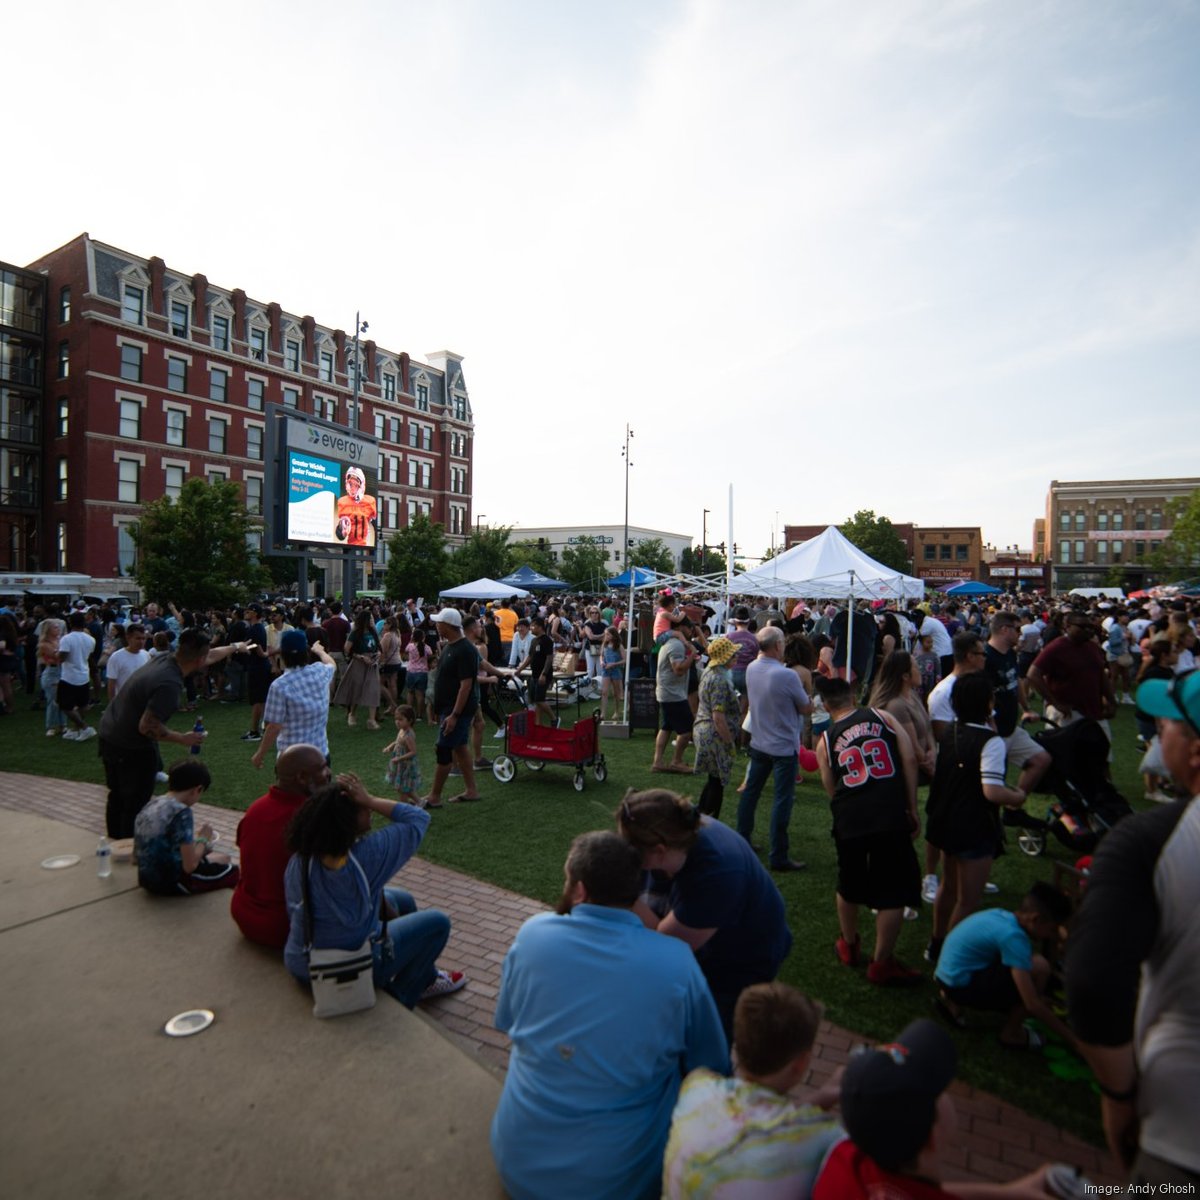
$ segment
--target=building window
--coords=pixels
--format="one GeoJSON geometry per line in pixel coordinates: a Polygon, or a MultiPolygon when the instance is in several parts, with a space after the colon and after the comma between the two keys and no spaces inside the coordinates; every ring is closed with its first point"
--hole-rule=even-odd
{"type": "Polygon", "coordinates": [[[213,314],[212,319],[212,334],[211,343],[213,347],[227,352],[230,347],[230,323],[229,318],[223,315],[213,314]]]}
{"type": "Polygon", "coordinates": [[[1059,562],[1062,564],[1070,564],[1070,542],[1067,540],[1061,540],[1059,543],[1059,562]]]}
{"type": "Polygon", "coordinates": [[[415,448],[419,445],[419,426],[410,422],[408,432],[408,446],[415,448]]]}
{"type": "Polygon", "coordinates": [[[57,404],[56,431],[56,436],[60,437],[64,437],[68,436],[69,428],[69,401],[66,397],[58,399],[57,404]]]}
{"type": "Polygon", "coordinates": [[[1076,563],[1084,563],[1086,559],[1086,542],[1082,540],[1077,540],[1074,544],[1074,554],[1076,563]]]}
{"type": "Polygon", "coordinates": [[[123,291],[122,312],[122,318],[125,322],[139,326],[143,324],[145,295],[142,288],[126,284],[123,291]]]}
{"type": "Polygon", "coordinates": [[[262,362],[266,361],[266,331],[260,328],[251,328],[249,332],[249,356],[256,361],[262,362]]]}
{"type": "Polygon", "coordinates": [[[1121,563],[1123,556],[1123,550],[1124,544],[1122,540],[1114,540],[1112,544],[1112,561],[1115,563],[1121,563]]]}
{"type": "Polygon", "coordinates": [[[187,375],[188,365],[185,360],[168,356],[167,363],[167,389],[179,393],[185,393],[187,389],[187,375]]]}
{"type": "Polygon", "coordinates": [[[463,510],[456,506],[451,506],[450,510],[451,526],[451,534],[461,534],[463,530],[463,510]]]}
{"type": "Polygon", "coordinates": [[[57,377],[60,379],[65,379],[69,377],[69,344],[65,341],[59,344],[57,359],[57,377]]]}
{"type": "Polygon", "coordinates": [[[1069,512],[1063,511],[1060,514],[1060,530],[1069,531],[1071,526],[1071,517],[1069,512]]]}
{"type": "Polygon", "coordinates": [[[394,374],[383,374],[383,395],[385,400],[394,402],[396,399],[396,378],[394,374]]]}
{"type": "Polygon", "coordinates": [[[58,522],[56,529],[56,566],[60,570],[67,570],[67,527],[65,522],[58,522]]]}
{"type": "MultiPolygon", "coordinates": [[[[964,562],[968,561],[968,546],[964,544],[956,544],[955,549],[955,557],[957,562],[964,562]]],[[[465,472],[462,473],[465,477],[465,472]]]]}
{"type": "Polygon", "coordinates": [[[1114,531],[1120,531],[1124,529],[1124,515],[1123,511],[1115,511],[1112,515],[1112,527],[1114,531]]]}
{"type": "Polygon", "coordinates": [[[1086,514],[1082,511],[1077,511],[1074,515],[1074,528],[1076,532],[1083,532],[1086,528],[1086,514]]]}
{"type": "Polygon", "coordinates": [[[453,404],[454,412],[454,416],[456,420],[463,421],[467,420],[466,409],[466,398],[459,396],[455,396],[453,404]]]}
{"type": "Polygon", "coordinates": [[[1150,515],[1150,530],[1161,530],[1163,527],[1163,514],[1161,509],[1155,508],[1150,515]]]}
{"type": "Polygon", "coordinates": [[[190,307],[186,302],[172,301],[170,307],[170,331],[173,336],[184,339],[189,338],[190,326],[190,307]]]}
{"type": "Polygon", "coordinates": [[[1153,539],[1149,542],[1151,553],[1157,552],[1162,547],[1162,541],[1153,539]]]}
{"type": "Polygon", "coordinates": [[[427,384],[422,383],[418,383],[416,390],[417,411],[429,412],[429,389],[427,384]]]}
{"type": "Polygon", "coordinates": [[[945,544],[941,544],[939,548],[939,559],[942,561],[951,561],[953,554],[953,549],[951,545],[947,543],[945,544]]]}
{"type": "Polygon", "coordinates": [[[314,414],[319,417],[331,423],[335,422],[337,417],[337,400],[333,397],[314,396],[314,414]]]}
{"type": "Polygon", "coordinates": [[[136,400],[124,400],[120,400],[119,420],[119,432],[122,437],[138,441],[140,435],[141,405],[136,400]]]}
{"type": "Polygon", "coordinates": [[[1096,514],[1096,528],[1100,531],[1105,531],[1108,527],[1108,513],[1105,511],[1098,511],[1096,514]]]}
{"type": "Polygon", "coordinates": [[[325,382],[333,382],[333,354],[329,352],[321,352],[319,362],[319,378],[325,382]]]}
{"type": "Polygon", "coordinates": [[[1135,550],[1135,559],[1139,560],[1145,557],[1146,549],[1146,542],[1142,540],[1134,542],[1135,550]]]}
{"type": "Polygon", "coordinates": [[[221,483],[228,482],[229,476],[228,471],[223,469],[209,466],[206,471],[206,482],[211,486],[221,483]]]}
{"type": "Polygon", "coordinates": [[[401,423],[399,418],[392,416],[389,420],[389,440],[394,443],[399,443],[401,434],[401,423]]]}
{"type": "Polygon", "coordinates": [[[388,529],[395,529],[398,527],[399,503],[397,497],[387,497],[385,501],[386,523],[388,529]]]}
{"type": "Polygon", "coordinates": [[[140,464],[136,460],[130,459],[119,459],[118,464],[118,501],[124,503],[137,503],[139,499],[140,464]]]}
{"type": "Polygon", "coordinates": [[[931,543],[926,543],[923,548],[924,550],[924,561],[935,561],[937,556],[937,548],[935,544],[931,543]]]}
{"type": "Polygon", "coordinates": [[[383,440],[385,436],[385,417],[383,413],[378,411],[374,413],[374,435],[378,440],[383,440]]]}
{"type": "Polygon", "coordinates": [[[1141,531],[1146,529],[1146,515],[1145,510],[1137,510],[1135,514],[1135,519],[1134,526],[1135,530],[1141,531]]]}
{"type": "Polygon", "coordinates": [[[261,478],[248,475],[245,480],[246,498],[246,507],[248,512],[255,514],[262,513],[262,502],[263,482],[261,478]]]}
{"type": "Polygon", "coordinates": [[[65,286],[60,289],[59,304],[59,319],[60,323],[66,323],[70,321],[71,313],[71,292],[69,286],[65,286]]]}
{"type": "Polygon", "coordinates": [[[227,398],[229,371],[216,367],[210,367],[209,399],[212,401],[225,402],[227,398]]]}
{"type": "Polygon", "coordinates": [[[68,496],[68,461],[65,457],[61,457],[57,460],[56,481],[56,500],[65,501],[68,496]]]}
{"type": "Polygon", "coordinates": [[[263,411],[265,395],[265,384],[263,380],[255,378],[248,378],[247,383],[248,394],[247,399],[248,407],[255,411],[263,411]]]}
{"type": "Polygon", "coordinates": [[[282,389],[283,399],[283,405],[288,408],[295,410],[299,408],[299,393],[298,389],[286,386],[282,389]]]}
{"type": "Polygon", "coordinates": [[[166,413],[166,444],[181,447],[185,445],[186,437],[186,415],[183,411],[176,409],[168,409],[166,413]]]}
{"type": "Polygon", "coordinates": [[[1109,545],[1107,540],[1098,540],[1095,544],[1095,561],[1099,564],[1106,564],[1108,560],[1109,545]]]}
{"type": "Polygon", "coordinates": [[[128,525],[122,524],[117,527],[117,551],[118,573],[125,578],[132,575],[136,562],[136,546],[128,525]]]}
{"type": "Polygon", "coordinates": [[[135,382],[142,382],[142,368],[143,352],[140,347],[123,343],[121,348],[120,377],[124,380],[135,382]]]}
{"type": "Polygon", "coordinates": [[[294,339],[288,339],[285,343],[285,365],[288,370],[298,374],[300,368],[300,342],[294,339]]]}
{"type": "Polygon", "coordinates": [[[215,417],[209,417],[208,422],[208,450],[212,453],[226,453],[226,422],[215,417]]]}
{"type": "Polygon", "coordinates": [[[247,457],[259,461],[263,460],[263,429],[255,425],[246,425],[247,457]]]}
{"type": "Polygon", "coordinates": [[[165,466],[164,471],[164,495],[174,500],[178,500],[181,495],[185,477],[184,468],[179,466],[165,466]]]}

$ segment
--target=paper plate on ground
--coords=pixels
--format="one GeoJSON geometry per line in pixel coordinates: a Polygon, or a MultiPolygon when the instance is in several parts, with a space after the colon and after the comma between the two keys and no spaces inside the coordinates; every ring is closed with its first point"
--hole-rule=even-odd
{"type": "Polygon", "coordinates": [[[168,1036],[177,1037],[191,1036],[208,1028],[216,1018],[211,1010],[187,1010],[175,1016],[166,1023],[164,1031],[168,1036]]]}
{"type": "Polygon", "coordinates": [[[56,870],[68,868],[78,864],[81,860],[79,854],[60,854],[49,857],[41,862],[41,866],[45,869],[52,870],[56,870]]]}

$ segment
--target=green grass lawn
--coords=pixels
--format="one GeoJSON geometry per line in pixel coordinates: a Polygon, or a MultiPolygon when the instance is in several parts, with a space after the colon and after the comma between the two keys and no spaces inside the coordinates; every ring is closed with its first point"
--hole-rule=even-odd
{"type": "MultiPolygon", "coordinates": [[[[582,795],[573,789],[571,768],[552,765],[537,773],[519,765],[515,779],[505,786],[481,771],[482,803],[442,808],[435,815],[421,853],[429,860],[552,904],[561,889],[563,861],[570,841],[579,832],[612,826],[613,813],[626,788],[665,784],[694,795],[690,777],[650,775],[651,733],[639,730],[629,741],[607,740],[601,744],[610,770],[607,782],[598,784],[589,770],[582,795]]],[[[809,862],[807,872],[778,877],[796,941],[780,976],[824,1003],[829,1019],[873,1039],[891,1037],[912,1018],[931,1013],[932,986],[884,991],[868,986],[861,971],[850,971],[836,962],[832,948],[838,933],[833,898],[835,863],[827,801],[814,775],[799,787],[792,825],[792,854],[809,862]]],[[[1099,1143],[1098,1099],[1086,1083],[1060,1081],[1050,1073],[1043,1058],[1000,1049],[991,1028],[981,1018],[979,1030],[954,1034],[960,1052],[960,1077],[1099,1143]]],[[[43,737],[43,718],[22,695],[15,715],[0,722],[2,769],[103,783],[95,741],[77,745],[43,737]]],[[[248,707],[208,703],[201,711],[210,735],[202,751],[215,779],[206,801],[240,811],[267,789],[270,766],[257,773],[249,761],[254,747],[237,739],[247,730],[248,707]]],[[[336,709],[329,728],[334,770],[355,770],[376,794],[386,794],[382,748],[392,736],[389,725],[379,732],[347,728],[341,711],[336,709]]],[[[992,901],[1012,908],[1035,879],[1052,879],[1052,857],[1068,860],[1067,850],[1052,840],[1045,856],[1034,860],[1020,853],[1010,835],[1009,853],[996,862],[992,877],[1002,890],[992,901]]],[[[1115,782],[1136,807],[1144,807],[1131,708],[1124,706],[1116,719],[1115,782]]],[[[924,906],[919,920],[905,925],[898,954],[912,964],[924,966],[920,957],[930,931],[929,906],[924,906]]],[[[426,785],[433,770],[433,729],[421,725],[417,737],[426,785]]],[[[757,835],[765,845],[770,807],[769,788],[759,807],[757,835]]],[[[732,822],[737,800],[732,786],[727,790],[723,817],[732,822]]],[[[502,747],[488,729],[483,752],[492,758],[502,747]]],[[[864,945],[872,941],[868,913],[861,921],[864,945]]],[[[1042,816],[1047,800],[1037,796],[1030,810],[1042,816]]],[[[182,729],[191,719],[180,713],[171,724],[182,729]]],[[[461,784],[451,779],[448,795],[461,784]]]]}

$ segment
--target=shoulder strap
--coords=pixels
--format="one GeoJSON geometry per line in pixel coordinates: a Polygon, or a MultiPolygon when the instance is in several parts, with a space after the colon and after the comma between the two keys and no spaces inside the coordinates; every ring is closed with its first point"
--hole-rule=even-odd
{"type": "Polygon", "coordinates": [[[301,856],[301,876],[305,931],[305,947],[306,951],[312,948],[314,934],[313,925],[309,873],[311,869],[312,861],[310,856],[301,856]]]}

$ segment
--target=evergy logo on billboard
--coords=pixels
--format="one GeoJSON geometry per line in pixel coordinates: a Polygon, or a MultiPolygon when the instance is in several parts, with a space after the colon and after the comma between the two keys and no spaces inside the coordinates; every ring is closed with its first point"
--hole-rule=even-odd
{"type": "Polygon", "coordinates": [[[359,464],[377,471],[378,463],[378,448],[374,443],[363,440],[349,433],[344,433],[306,422],[288,419],[286,443],[289,447],[311,451],[320,450],[345,462],[359,464]]]}

